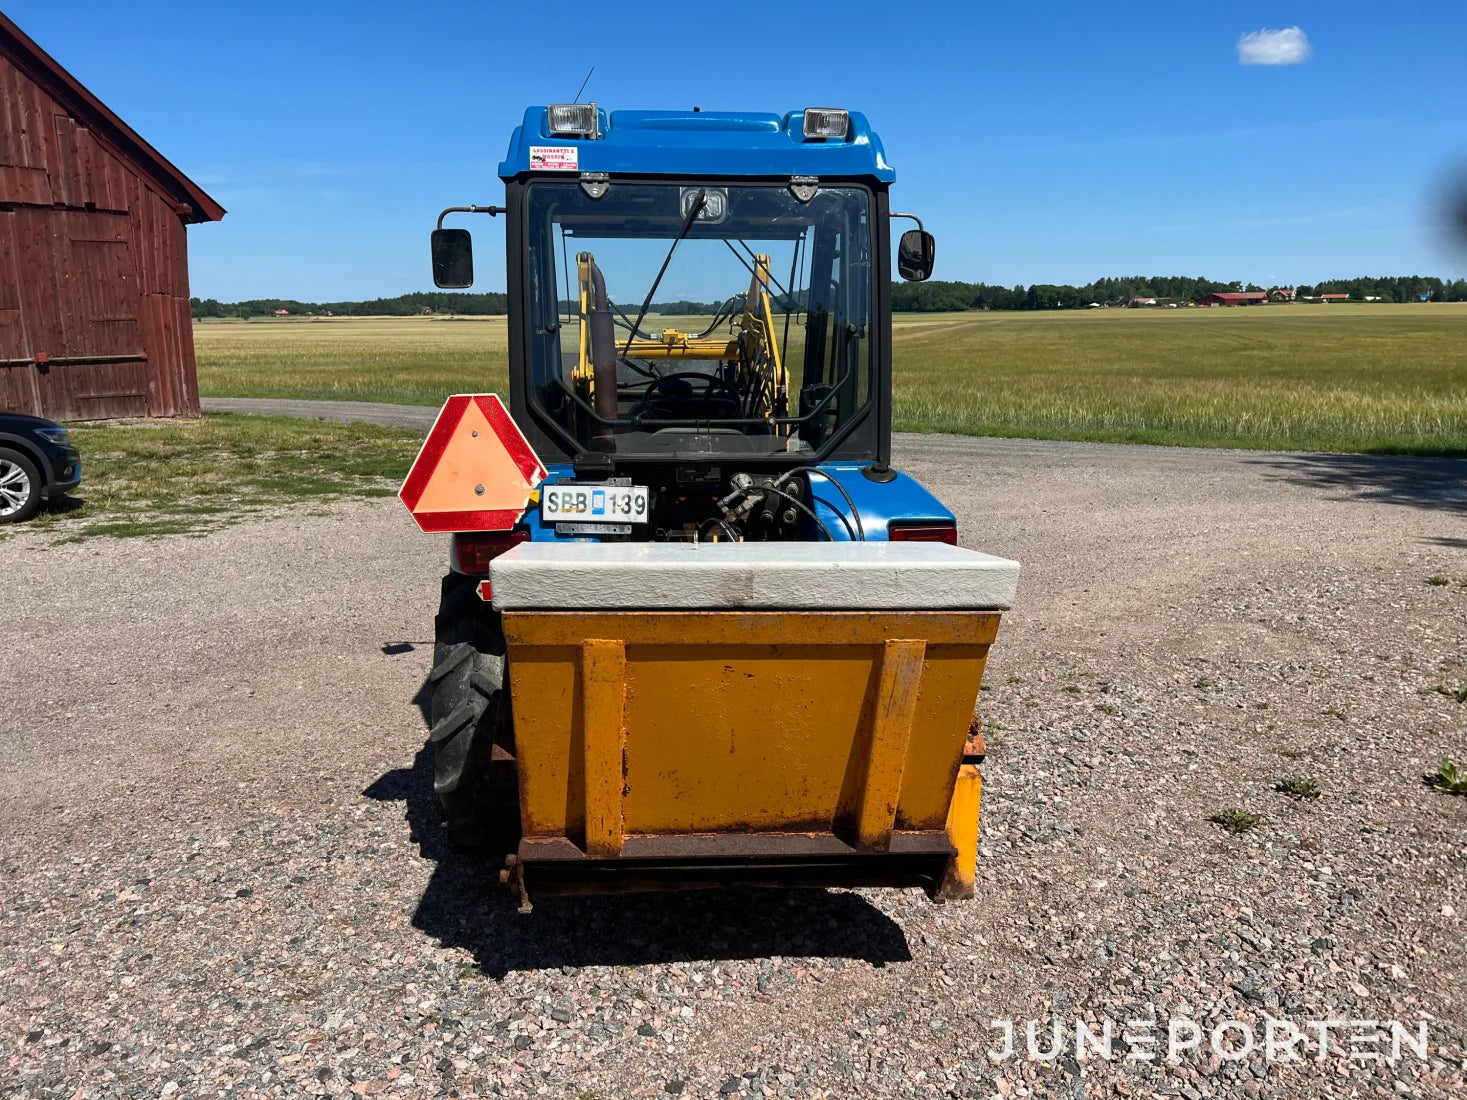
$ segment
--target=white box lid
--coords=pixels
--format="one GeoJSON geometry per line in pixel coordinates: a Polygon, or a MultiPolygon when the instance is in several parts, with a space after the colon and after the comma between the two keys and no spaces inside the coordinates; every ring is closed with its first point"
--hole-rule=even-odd
{"type": "Polygon", "coordinates": [[[923,610],[1006,610],[1012,606],[1020,563],[980,552],[938,543],[907,542],[719,543],[599,543],[567,542],[525,542],[492,560],[490,574],[493,604],[498,610],[692,610],[696,609],[923,610]]]}

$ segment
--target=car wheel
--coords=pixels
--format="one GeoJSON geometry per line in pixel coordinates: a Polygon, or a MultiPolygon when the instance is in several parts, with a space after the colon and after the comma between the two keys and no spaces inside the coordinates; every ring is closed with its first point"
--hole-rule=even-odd
{"type": "Polygon", "coordinates": [[[18,523],[29,519],[36,514],[41,504],[42,480],[35,464],[30,458],[16,451],[0,448],[0,523],[18,523]]]}

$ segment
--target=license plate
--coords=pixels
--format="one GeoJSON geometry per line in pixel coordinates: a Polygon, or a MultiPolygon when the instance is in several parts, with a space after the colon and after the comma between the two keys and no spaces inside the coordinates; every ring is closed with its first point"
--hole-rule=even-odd
{"type": "Polygon", "coordinates": [[[547,523],[587,525],[625,525],[648,522],[648,490],[647,486],[598,484],[564,484],[544,487],[541,493],[541,520],[547,523]]]}

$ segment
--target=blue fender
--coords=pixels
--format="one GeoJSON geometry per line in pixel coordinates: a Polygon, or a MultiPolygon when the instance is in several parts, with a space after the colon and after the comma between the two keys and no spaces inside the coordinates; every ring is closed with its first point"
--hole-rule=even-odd
{"type": "MultiPolygon", "coordinates": [[[[844,488],[857,509],[866,541],[888,541],[888,526],[893,522],[932,523],[955,523],[954,514],[915,478],[897,471],[894,480],[884,483],[874,481],[861,474],[864,463],[826,463],[814,468],[827,474],[844,488]]],[[[856,524],[848,517],[849,507],[840,492],[818,475],[811,475],[809,481],[815,501],[815,512],[836,540],[848,540],[855,537],[856,524]]]]}

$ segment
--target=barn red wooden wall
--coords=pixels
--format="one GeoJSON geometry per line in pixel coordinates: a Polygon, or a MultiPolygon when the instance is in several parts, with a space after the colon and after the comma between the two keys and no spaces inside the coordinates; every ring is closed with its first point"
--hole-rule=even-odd
{"type": "Polygon", "coordinates": [[[189,302],[185,215],[195,212],[172,196],[104,135],[89,127],[8,57],[0,53],[0,408],[65,420],[141,416],[198,416],[199,404],[189,302]]]}

